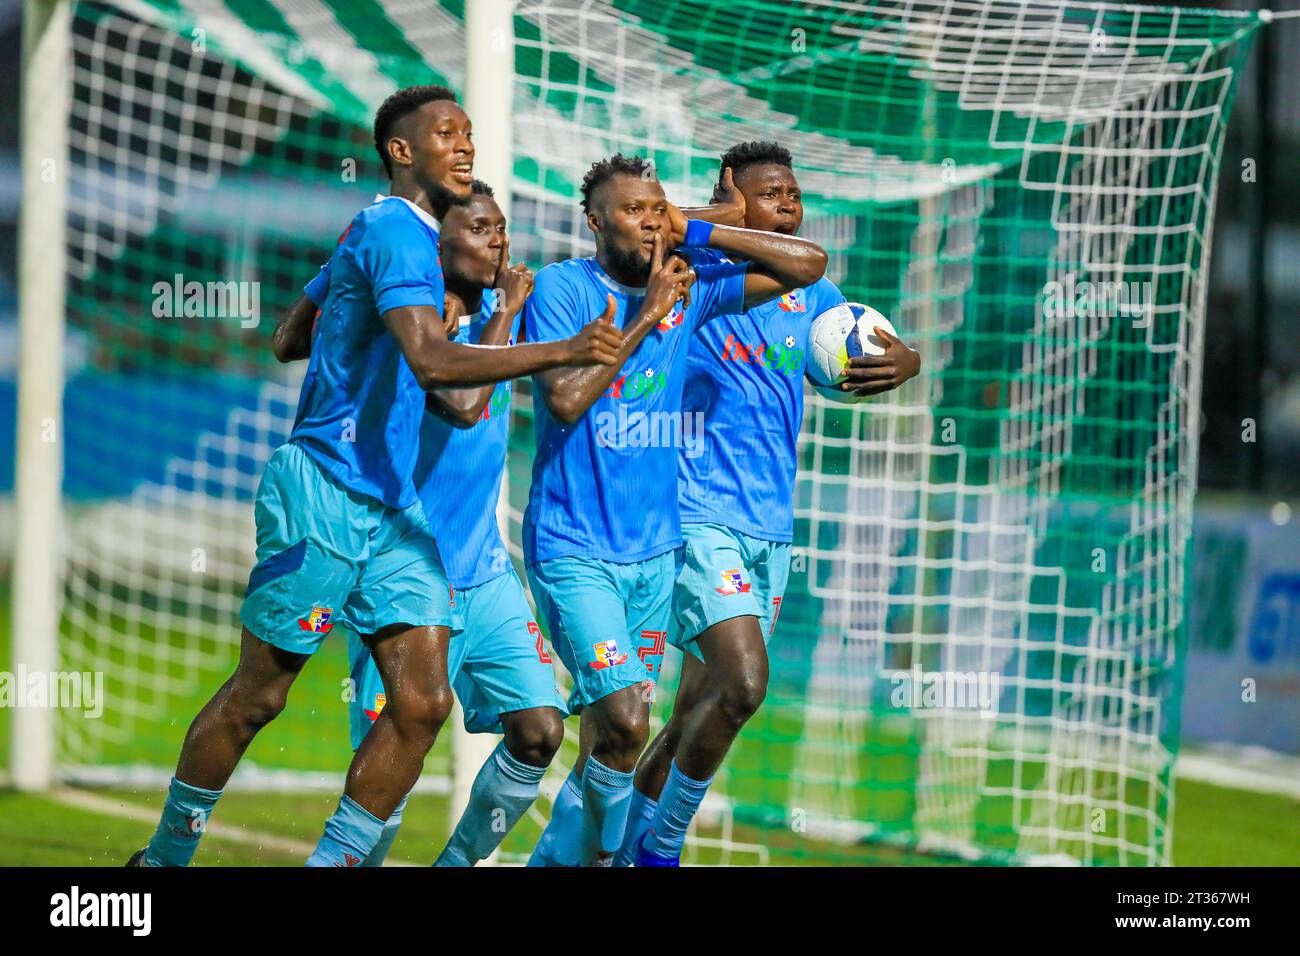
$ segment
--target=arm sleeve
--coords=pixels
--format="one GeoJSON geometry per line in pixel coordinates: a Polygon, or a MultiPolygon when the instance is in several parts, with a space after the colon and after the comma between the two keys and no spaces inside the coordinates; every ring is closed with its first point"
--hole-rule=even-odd
{"type": "Polygon", "coordinates": [[[580,297],[569,278],[557,269],[547,268],[538,273],[532,292],[525,303],[523,325],[528,341],[536,343],[557,340],[570,337],[597,316],[585,316],[580,304],[580,297]]]}
{"type": "Polygon", "coordinates": [[[328,292],[330,273],[330,261],[327,260],[321,267],[318,273],[303,289],[303,294],[319,308],[324,301],[328,292]]]}
{"type": "Polygon", "coordinates": [[[427,305],[435,308],[441,313],[444,307],[444,285],[436,240],[423,225],[408,217],[390,216],[370,222],[353,250],[353,255],[359,269],[370,283],[377,310],[380,315],[396,308],[427,305]]]}
{"type": "Polygon", "coordinates": [[[836,285],[831,281],[823,277],[811,289],[810,301],[808,307],[814,317],[838,305],[847,303],[847,299],[836,285]]]}
{"type": "Polygon", "coordinates": [[[721,257],[716,260],[696,265],[696,283],[692,290],[692,309],[695,313],[697,327],[721,315],[744,312],[745,281],[749,266],[748,261],[733,261],[721,257]]]}

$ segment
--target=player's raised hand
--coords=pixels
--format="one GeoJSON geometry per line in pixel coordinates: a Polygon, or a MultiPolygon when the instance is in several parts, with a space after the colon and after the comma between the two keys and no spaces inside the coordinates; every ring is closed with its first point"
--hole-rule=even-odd
{"type": "Polygon", "coordinates": [[[721,179],[714,191],[714,206],[729,207],[730,215],[726,224],[744,228],[746,210],[746,204],[744,196],[734,183],[733,169],[728,167],[722,171],[721,179]]]}
{"type": "Polygon", "coordinates": [[[501,295],[498,308],[517,314],[533,288],[534,276],[525,264],[517,263],[512,266],[509,262],[509,240],[507,236],[504,240],[493,284],[494,289],[500,290],[501,295]]]}
{"type": "Polygon", "coordinates": [[[510,269],[509,256],[510,244],[508,235],[504,235],[499,258],[493,283],[493,289],[503,289],[507,273],[510,269]]]}
{"type": "Polygon", "coordinates": [[[534,285],[534,278],[530,269],[524,263],[518,263],[507,270],[498,287],[503,290],[503,300],[505,308],[516,313],[522,308],[524,302],[531,293],[534,285]]]}
{"type": "Polygon", "coordinates": [[[661,236],[655,236],[650,272],[643,309],[657,319],[668,315],[679,300],[683,302],[683,309],[690,303],[690,287],[695,281],[695,272],[685,260],[675,254],[664,258],[664,244],[661,236]]]}
{"type": "Polygon", "coordinates": [[[616,312],[616,301],[610,294],[604,312],[582,329],[579,333],[568,340],[571,352],[568,364],[572,366],[617,365],[621,360],[619,355],[623,340],[622,332],[613,323],[616,312]]]}
{"type": "Polygon", "coordinates": [[[444,299],[443,320],[444,331],[448,339],[454,339],[458,333],[460,325],[460,321],[465,311],[464,302],[454,293],[446,290],[444,299]]]}
{"type": "Polygon", "coordinates": [[[669,201],[667,205],[668,227],[668,248],[676,248],[685,242],[687,228],[689,220],[679,207],[669,201]]]}
{"type": "Polygon", "coordinates": [[[859,396],[869,396],[879,394],[896,388],[920,372],[921,362],[919,353],[909,347],[898,337],[877,326],[873,328],[875,335],[887,343],[884,354],[877,356],[864,355],[851,358],[846,373],[847,379],[836,387],[843,391],[849,391],[859,396]]]}

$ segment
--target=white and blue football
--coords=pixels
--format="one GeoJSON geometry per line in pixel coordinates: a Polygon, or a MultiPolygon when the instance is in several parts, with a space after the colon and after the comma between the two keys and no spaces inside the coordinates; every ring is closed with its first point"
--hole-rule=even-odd
{"type": "Polygon", "coordinates": [[[864,400],[858,396],[830,387],[843,381],[850,359],[862,355],[882,355],[888,343],[874,333],[874,328],[879,327],[896,336],[896,331],[888,319],[873,308],[859,303],[843,303],[823,312],[814,319],[809,331],[807,374],[811,382],[820,394],[834,401],[851,404],[864,400]]]}

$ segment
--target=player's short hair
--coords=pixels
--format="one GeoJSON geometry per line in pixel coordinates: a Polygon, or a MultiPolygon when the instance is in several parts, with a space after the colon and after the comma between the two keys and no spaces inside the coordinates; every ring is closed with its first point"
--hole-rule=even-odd
{"type": "Polygon", "coordinates": [[[643,177],[647,171],[654,173],[654,163],[640,156],[627,156],[620,153],[594,163],[584,176],[581,188],[583,212],[590,212],[592,199],[597,189],[615,175],[624,173],[643,177]]]}
{"type": "Polygon", "coordinates": [[[494,198],[494,191],[492,187],[482,180],[473,179],[471,189],[471,195],[482,195],[490,198],[494,198]]]}
{"type": "Polygon", "coordinates": [[[722,183],[722,173],[730,167],[734,176],[747,166],[758,164],[775,164],[792,169],[792,157],[789,150],[776,141],[748,141],[734,145],[721,155],[719,170],[719,183],[722,183]]]}
{"type": "Polygon", "coordinates": [[[385,99],[376,112],[374,124],[374,135],[375,145],[383,163],[385,171],[391,176],[390,162],[386,147],[388,140],[392,138],[395,125],[403,118],[427,103],[437,101],[457,102],[456,94],[448,87],[437,85],[418,85],[397,90],[385,99]]]}

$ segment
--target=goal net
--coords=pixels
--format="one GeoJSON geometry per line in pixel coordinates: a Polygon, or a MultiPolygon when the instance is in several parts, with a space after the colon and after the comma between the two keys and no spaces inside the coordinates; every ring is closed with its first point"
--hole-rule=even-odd
{"type": "MultiPolygon", "coordinates": [[[[924,356],[922,376],[890,395],[848,408],[811,395],[801,442],[793,569],[773,642],[771,690],[719,775],[687,853],[696,862],[842,863],[929,852],[985,861],[1168,864],[1183,651],[1185,565],[1195,484],[1206,267],[1222,142],[1239,70],[1259,21],[1250,15],[1084,3],[727,0],[521,0],[515,5],[513,98],[512,253],[533,266],[593,251],[577,202],[580,177],[592,161],[617,151],[651,156],[671,198],[686,205],[707,202],[721,151],[740,140],[777,139],[792,151],[808,209],[804,232],[831,252],[830,275],[851,299],[877,307],[924,356]]],[[[356,211],[385,185],[369,138],[374,109],[395,87],[430,82],[465,88],[465,2],[426,0],[129,0],[77,3],[73,20],[64,579],[60,650],[64,669],[103,672],[107,691],[102,717],[60,716],[58,766],[72,780],[165,782],[189,720],[233,666],[238,646],[237,610],[254,552],[251,498],[267,456],[288,435],[303,369],[275,365],[268,334],[356,211]]],[[[347,763],[345,642],[334,634],[294,688],[286,712],[255,741],[234,785],[338,789],[347,763]]],[[[524,382],[517,390],[508,487],[514,553],[532,456],[531,402],[524,382]]],[[[550,807],[544,799],[505,849],[526,853],[550,807]]],[[[422,786],[446,789],[449,742],[440,741],[422,786]]],[[[669,656],[655,717],[671,706],[674,663],[669,656]]]]}

